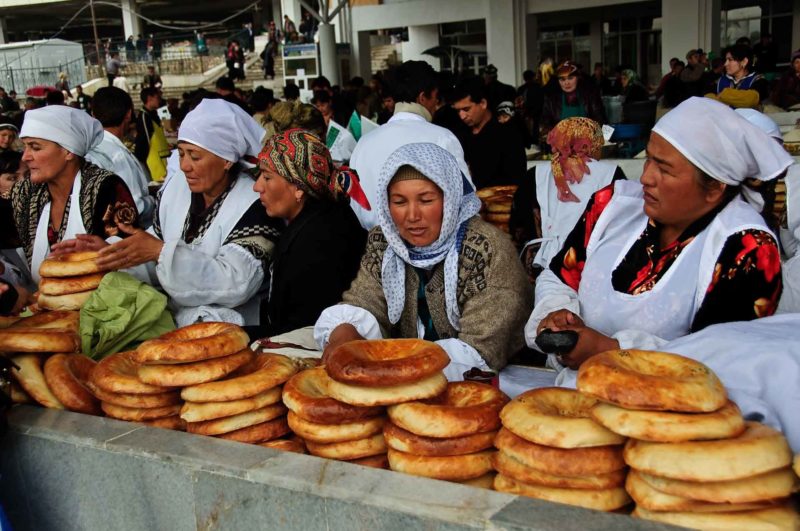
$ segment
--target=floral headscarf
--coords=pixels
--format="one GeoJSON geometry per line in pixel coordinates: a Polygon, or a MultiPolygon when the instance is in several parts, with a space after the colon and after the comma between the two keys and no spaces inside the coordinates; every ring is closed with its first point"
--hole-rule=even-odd
{"type": "Polygon", "coordinates": [[[447,151],[434,143],[415,143],[402,146],[392,153],[382,167],[378,181],[378,212],[380,225],[389,245],[384,255],[382,265],[382,282],[390,323],[399,322],[405,303],[405,263],[417,268],[429,269],[444,260],[445,300],[448,320],[456,330],[460,330],[460,314],[457,303],[456,292],[458,280],[458,257],[468,221],[479,212],[481,205],[474,188],[461,171],[455,158],[447,151]],[[411,247],[403,241],[389,211],[388,188],[393,176],[404,166],[411,166],[438,186],[443,192],[444,200],[441,230],[438,238],[427,247],[411,247]]]}
{"type": "Polygon", "coordinates": [[[337,168],[334,164],[329,151],[324,143],[316,136],[307,130],[299,129],[289,129],[270,138],[258,156],[260,170],[268,169],[280,175],[289,182],[297,186],[311,197],[323,200],[343,201],[349,197],[367,210],[370,210],[370,205],[360,185],[356,172],[346,167],[337,168]]]}
{"type": "Polygon", "coordinates": [[[573,194],[567,183],[580,183],[584,175],[591,173],[587,163],[593,159],[598,159],[604,142],[601,125],[593,120],[582,117],[574,117],[560,121],[548,134],[547,141],[552,149],[552,156],[551,167],[558,193],[558,200],[563,201],[580,202],[579,198],[573,194]]]}

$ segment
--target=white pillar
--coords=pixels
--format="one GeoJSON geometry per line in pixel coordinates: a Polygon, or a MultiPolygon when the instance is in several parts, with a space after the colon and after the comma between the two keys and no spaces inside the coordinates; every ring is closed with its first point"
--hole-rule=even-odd
{"type": "Polygon", "coordinates": [[[7,33],[7,22],[5,17],[0,17],[0,44],[5,44],[8,42],[7,33]]]}
{"type": "Polygon", "coordinates": [[[526,58],[525,35],[527,4],[524,0],[495,0],[486,3],[487,12],[486,19],[488,63],[492,64],[498,68],[498,77],[501,82],[517,86],[520,82],[522,73],[526,65],[526,58]]]}
{"type": "Polygon", "coordinates": [[[335,31],[333,25],[320,23],[318,31],[320,56],[320,62],[321,74],[328,78],[332,85],[340,85],[340,71],[336,49],[335,31]]]}
{"type": "Polygon", "coordinates": [[[353,32],[353,38],[351,44],[352,57],[351,68],[351,76],[360,76],[367,79],[372,75],[371,66],[371,48],[369,31],[361,31],[357,32],[353,32]]]}
{"type": "Polygon", "coordinates": [[[281,25],[282,25],[283,15],[281,3],[281,0],[271,0],[271,5],[272,21],[274,21],[276,28],[280,29],[281,25]]]}
{"type": "Polygon", "coordinates": [[[677,57],[683,60],[689,49],[702,48],[706,51],[719,50],[720,32],[720,0],[670,0],[669,4],[662,7],[662,72],[669,72],[669,58],[677,57]]]}
{"type": "Polygon", "coordinates": [[[135,38],[142,33],[141,26],[141,22],[138,16],[138,9],[135,0],[121,0],[122,13],[124,33],[124,39],[127,39],[131,34],[135,38]]]}
{"type": "Polygon", "coordinates": [[[404,61],[410,60],[419,61],[424,61],[430,64],[434,69],[439,70],[441,67],[439,58],[421,53],[428,49],[439,45],[439,24],[432,24],[421,26],[408,26],[409,41],[402,43],[402,57],[404,61]]]}

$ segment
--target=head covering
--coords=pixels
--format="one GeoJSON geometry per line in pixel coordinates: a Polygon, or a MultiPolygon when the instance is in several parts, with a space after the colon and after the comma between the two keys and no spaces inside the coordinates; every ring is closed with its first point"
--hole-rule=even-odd
{"type": "Polygon", "coordinates": [[[294,184],[310,196],[317,199],[338,201],[351,197],[368,211],[371,207],[361,188],[355,171],[345,167],[337,169],[334,165],[329,151],[324,143],[316,136],[310,132],[302,129],[291,129],[271,136],[258,156],[260,169],[267,169],[279,174],[290,183],[294,184]]]}
{"type": "Polygon", "coordinates": [[[62,105],[50,105],[42,108],[26,111],[20,135],[21,138],[29,137],[42,139],[54,142],[77,156],[82,157],[102,141],[104,131],[101,123],[82,110],[62,105]]]}
{"type": "MultiPolygon", "coordinates": [[[[665,115],[657,122],[652,131],[658,134],[673,146],[694,165],[710,177],[731,186],[739,186],[748,178],[768,181],[781,175],[794,161],[780,145],[758,128],[728,106],[707,98],[693,97],[686,100],[665,115]]],[[[746,188],[742,190],[745,197],[758,211],[763,207],[763,202],[746,188]]]]}
{"type": "Polygon", "coordinates": [[[629,84],[634,84],[640,82],[639,76],[637,72],[631,69],[626,69],[621,72],[622,76],[627,78],[629,84]]]}
{"type": "Polygon", "coordinates": [[[492,64],[490,64],[486,66],[483,73],[489,76],[495,77],[498,75],[498,71],[497,67],[492,64]]]}
{"type": "Polygon", "coordinates": [[[556,75],[560,77],[561,76],[565,76],[574,74],[578,69],[577,65],[570,60],[566,60],[560,64],[556,70],[556,75]]]}
{"type": "Polygon", "coordinates": [[[497,106],[496,111],[497,114],[505,114],[509,116],[514,116],[515,112],[514,104],[509,101],[503,101],[497,106]]]}
{"type": "Polygon", "coordinates": [[[783,144],[783,136],[777,123],[765,114],[750,108],[739,108],[734,110],[749,122],[757,127],[772,138],[783,144]]]}
{"type": "Polygon", "coordinates": [[[398,323],[405,303],[405,263],[418,268],[429,269],[444,260],[445,300],[448,320],[456,330],[460,330],[460,316],[456,296],[458,277],[458,257],[468,221],[479,212],[481,205],[473,187],[460,170],[457,161],[448,151],[433,143],[415,143],[401,146],[388,157],[380,172],[377,188],[378,213],[380,225],[389,245],[384,255],[382,266],[382,281],[390,323],[398,323]],[[434,183],[443,191],[444,199],[442,224],[439,237],[427,247],[411,247],[403,241],[389,211],[388,186],[398,170],[404,166],[413,167],[434,183]]]}
{"type": "Polygon", "coordinates": [[[249,115],[238,106],[221,99],[204,99],[196,108],[187,114],[179,129],[177,141],[191,143],[208,151],[227,161],[241,163],[250,169],[257,164],[257,156],[261,148],[265,132],[263,128],[249,115]]]}
{"type": "Polygon", "coordinates": [[[9,123],[0,123],[0,131],[5,130],[11,130],[17,133],[19,132],[18,128],[13,124],[9,123]]]}
{"type": "Polygon", "coordinates": [[[587,164],[591,159],[599,159],[604,140],[601,125],[593,120],[582,117],[574,117],[560,121],[548,134],[547,141],[552,149],[551,167],[558,193],[558,200],[580,202],[579,198],[571,192],[568,183],[580,183],[584,175],[591,173],[587,164]]]}

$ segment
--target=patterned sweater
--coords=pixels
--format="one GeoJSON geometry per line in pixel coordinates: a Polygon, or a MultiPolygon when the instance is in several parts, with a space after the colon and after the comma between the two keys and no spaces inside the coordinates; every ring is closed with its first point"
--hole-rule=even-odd
{"type": "MultiPolygon", "coordinates": [[[[475,216],[469,223],[459,257],[457,300],[461,317],[461,331],[455,330],[447,319],[445,302],[443,261],[436,265],[425,288],[427,302],[435,329],[440,339],[456,338],[475,348],[490,367],[496,371],[502,369],[512,355],[524,345],[523,328],[533,308],[533,293],[509,236],[475,216]]],[[[384,253],[389,245],[378,226],[369,233],[366,248],[357,277],[343,296],[344,303],[363,308],[376,317],[384,337],[401,338],[417,338],[417,296],[420,280],[413,267],[406,264],[405,287],[405,304],[400,320],[394,326],[389,322],[386,302],[381,281],[381,271],[384,253]]]]}

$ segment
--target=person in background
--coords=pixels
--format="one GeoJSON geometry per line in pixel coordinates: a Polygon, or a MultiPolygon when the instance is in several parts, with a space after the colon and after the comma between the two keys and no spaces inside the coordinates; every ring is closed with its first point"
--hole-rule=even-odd
{"type": "Polygon", "coordinates": [[[702,95],[702,79],[706,66],[702,59],[705,55],[703,49],[690,49],[686,55],[686,65],[679,75],[680,80],[686,83],[690,96],[698,96],[702,95]]]}
{"type": "Polygon", "coordinates": [[[517,128],[504,126],[494,119],[493,112],[489,105],[485,85],[477,78],[468,78],[457,85],[453,97],[453,108],[458,111],[461,119],[470,129],[470,134],[466,140],[464,152],[473,182],[478,189],[500,185],[519,185],[524,177],[526,166],[526,159],[523,133],[517,128]]]}
{"type": "Polygon", "coordinates": [[[19,131],[15,125],[7,122],[5,123],[0,123],[0,153],[8,151],[14,151],[14,145],[19,131]]]}
{"type": "Polygon", "coordinates": [[[274,98],[274,93],[272,89],[267,89],[263,87],[258,87],[254,92],[250,100],[250,105],[254,111],[253,118],[266,130],[266,139],[269,139],[275,132],[274,126],[269,115],[272,108],[279,101],[274,98]]]}
{"type": "Polygon", "coordinates": [[[380,225],[370,232],[360,269],[349,290],[344,293],[342,302],[323,311],[315,325],[314,335],[325,359],[336,346],[351,340],[389,338],[417,338],[434,341],[449,354],[451,362],[443,371],[450,381],[462,380],[464,372],[476,367],[482,370],[499,371],[522,345],[521,333],[526,311],[532,304],[531,290],[515,250],[507,236],[478,217],[481,203],[455,158],[442,147],[429,143],[408,143],[395,150],[382,166],[377,186],[378,196],[372,207],[379,212],[380,225]]]}
{"type": "Polygon", "coordinates": [[[320,111],[327,125],[327,130],[324,141],[334,161],[338,163],[347,163],[350,159],[357,143],[352,133],[334,120],[334,111],[330,94],[326,91],[317,89],[314,93],[311,103],[320,111]]]}
{"type": "Polygon", "coordinates": [[[47,106],[58,105],[65,105],[65,100],[64,93],[60,91],[55,90],[51,90],[46,93],[45,99],[45,103],[47,106]]]}
{"type": "Polygon", "coordinates": [[[772,103],[782,108],[787,110],[799,104],[800,104],[800,50],[797,50],[792,53],[790,67],[781,77],[775,86],[772,92],[771,99],[772,103]]]}
{"type": "Polygon", "coordinates": [[[156,73],[154,66],[147,66],[147,73],[144,77],[142,85],[144,89],[147,87],[156,89],[161,90],[163,86],[162,80],[159,74],[156,73]]]}
{"type": "Polygon", "coordinates": [[[195,47],[198,55],[202,57],[208,55],[209,51],[204,33],[197,31],[195,41],[195,47]]]}
{"type": "Polygon", "coordinates": [[[508,101],[504,101],[497,107],[496,111],[497,119],[498,123],[505,124],[509,122],[514,118],[515,114],[515,108],[513,103],[508,101]]]}
{"type": "Polygon", "coordinates": [[[65,101],[71,99],[71,95],[70,88],[67,75],[64,71],[59,74],[59,79],[55,86],[57,90],[61,91],[64,95],[65,101]]]}
{"type": "Polygon", "coordinates": [[[236,94],[236,87],[233,79],[225,76],[218,78],[215,84],[216,88],[216,93],[223,99],[242,108],[247,114],[252,114],[252,111],[249,105],[236,94]]]}
{"type": "Polygon", "coordinates": [[[689,86],[680,79],[680,74],[685,66],[684,61],[677,61],[673,70],[664,84],[662,96],[660,102],[662,109],[670,109],[675,107],[690,97],[689,86]]]}
{"type": "Polygon", "coordinates": [[[754,69],[762,75],[775,72],[777,63],[778,55],[777,45],[773,41],[771,33],[765,32],[761,34],[760,41],[753,46],[754,69]]]}
{"type": "Polygon", "coordinates": [[[275,58],[278,53],[278,41],[271,34],[260,56],[262,60],[264,76],[264,80],[272,80],[275,76],[275,58]]]}
{"type": "Polygon", "coordinates": [[[91,104],[92,98],[84,93],[83,89],[81,85],[77,85],[75,88],[76,92],[75,102],[77,103],[79,109],[83,110],[91,115],[91,104]]]}
{"type": "Polygon", "coordinates": [[[140,33],[135,41],[136,61],[138,62],[147,61],[147,41],[140,33]]]}
{"type": "Polygon", "coordinates": [[[152,181],[162,181],[166,175],[166,159],[169,155],[170,151],[159,115],[157,111],[161,104],[160,90],[153,88],[145,88],[141,91],[140,96],[143,106],[136,120],[136,136],[134,154],[141,163],[147,167],[152,181]]]}
{"type": "Polygon", "coordinates": [[[106,74],[109,88],[110,87],[114,86],[114,80],[119,74],[121,63],[119,59],[119,53],[115,52],[111,52],[110,59],[106,63],[106,74]]]}
{"type": "Polygon", "coordinates": [[[297,100],[280,102],[276,103],[270,111],[270,117],[274,126],[275,133],[282,133],[291,129],[303,129],[315,135],[321,140],[325,138],[327,130],[327,126],[323,117],[317,108],[310,104],[304,104],[297,100]]]}
{"type": "Polygon", "coordinates": [[[350,207],[345,185],[357,184],[357,177],[349,170],[339,171],[323,143],[314,133],[300,129],[289,129],[270,138],[259,155],[260,174],[253,188],[259,194],[261,203],[269,216],[283,220],[286,226],[277,243],[272,261],[272,288],[261,308],[261,335],[271,336],[314,324],[324,309],[341,301],[343,292],[348,289],[357,272],[366,241],[366,235],[350,207]]]}
{"type": "MultiPolygon", "coordinates": [[[[423,61],[407,61],[389,70],[386,76],[387,84],[395,102],[394,114],[389,121],[361,138],[353,151],[349,166],[358,172],[361,186],[371,206],[377,204],[379,191],[377,187],[380,169],[391,154],[403,145],[418,142],[429,142],[438,145],[453,155],[465,176],[469,176],[469,170],[464,159],[464,152],[458,138],[449,130],[431,123],[439,105],[439,78],[431,66],[423,61]]],[[[363,228],[370,230],[379,223],[377,208],[366,209],[359,203],[351,200],[351,204],[363,228]]]]}
{"type": "Polygon", "coordinates": [[[287,101],[294,101],[299,100],[300,94],[300,90],[298,86],[291,82],[287,82],[284,88],[283,93],[284,99],[287,101]]]}
{"type": "Polygon", "coordinates": [[[131,63],[136,61],[136,43],[134,39],[133,35],[130,35],[125,42],[126,60],[127,63],[131,63]]]}
{"type": "Polygon", "coordinates": [[[489,64],[484,70],[483,75],[483,79],[486,86],[487,101],[490,109],[496,109],[498,105],[505,101],[514,101],[516,96],[516,90],[510,85],[504,84],[498,80],[498,70],[493,64],[489,64]]]}
{"type": "Polygon", "coordinates": [[[583,80],[576,64],[571,61],[565,61],[557,67],[558,90],[548,91],[545,96],[541,121],[541,131],[542,137],[546,137],[550,130],[561,120],[572,117],[587,117],[601,124],[606,123],[605,111],[598,91],[592,86],[583,80]]]}
{"type": "Polygon", "coordinates": [[[122,141],[133,119],[133,102],[127,93],[117,87],[102,87],[95,92],[93,115],[102,125],[104,129],[102,141],[86,154],[86,159],[100,167],[117,175],[124,181],[131,193],[139,214],[140,226],[146,229],[151,225],[155,200],[149,193],[148,187],[149,177],[139,160],[131,153],[122,141]]]}
{"type": "Polygon", "coordinates": [[[20,170],[22,166],[22,154],[15,151],[7,150],[0,152],[0,198],[5,199],[9,199],[13,187],[16,182],[22,178],[20,170]]]}
{"type": "Polygon", "coordinates": [[[650,98],[646,88],[642,83],[637,72],[631,69],[625,69],[622,73],[622,83],[623,91],[622,95],[626,104],[627,103],[642,101],[646,101],[650,98]]]}
{"type": "Polygon", "coordinates": [[[612,84],[605,72],[603,64],[598,62],[594,64],[594,68],[591,79],[596,89],[600,92],[601,96],[611,95],[613,91],[612,84]]]}
{"type": "Polygon", "coordinates": [[[752,51],[749,47],[742,45],[734,45],[724,50],[725,64],[725,75],[721,77],[717,83],[715,93],[706,95],[734,108],[746,107],[755,108],[768,97],[768,82],[759,74],[753,72],[753,56],[752,51]]]}

